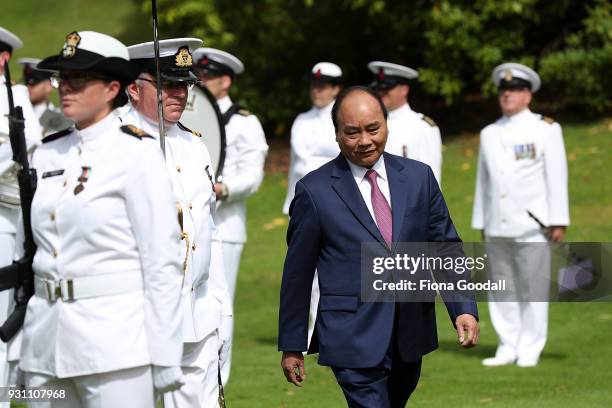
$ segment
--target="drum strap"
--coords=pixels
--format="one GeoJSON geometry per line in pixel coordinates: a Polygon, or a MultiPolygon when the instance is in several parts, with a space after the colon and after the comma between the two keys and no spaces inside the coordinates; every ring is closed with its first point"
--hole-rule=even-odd
{"type": "Polygon", "coordinates": [[[237,113],[240,109],[243,109],[237,104],[233,104],[226,112],[222,114],[223,121],[223,125],[226,126],[229,122],[232,116],[237,113]]]}

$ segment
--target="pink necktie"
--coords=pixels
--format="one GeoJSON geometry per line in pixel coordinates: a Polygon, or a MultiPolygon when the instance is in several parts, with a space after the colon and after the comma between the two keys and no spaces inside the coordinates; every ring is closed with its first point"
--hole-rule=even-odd
{"type": "Polygon", "coordinates": [[[390,248],[392,244],[392,214],[391,209],[385,197],[378,186],[377,179],[377,172],[371,169],[366,172],[365,178],[366,177],[371,186],[371,200],[376,221],[376,223],[383,238],[390,248]]]}

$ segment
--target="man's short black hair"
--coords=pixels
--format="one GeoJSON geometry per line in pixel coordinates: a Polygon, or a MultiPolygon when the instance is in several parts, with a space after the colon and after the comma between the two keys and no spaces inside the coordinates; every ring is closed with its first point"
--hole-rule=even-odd
{"type": "Polygon", "coordinates": [[[387,110],[382,100],[378,94],[372,88],[364,86],[352,86],[341,91],[336,100],[332,108],[331,114],[334,127],[336,134],[338,131],[338,113],[340,109],[342,103],[345,98],[351,94],[355,92],[363,92],[373,97],[378,102],[384,117],[387,121],[388,114],[387,110]]]}

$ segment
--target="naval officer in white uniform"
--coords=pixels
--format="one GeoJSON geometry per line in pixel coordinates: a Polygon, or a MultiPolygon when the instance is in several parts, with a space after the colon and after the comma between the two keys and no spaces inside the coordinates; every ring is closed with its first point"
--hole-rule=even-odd
{"type": "Polygon", "coordinates": [[[288,188],[283,207],[283,213],[288,214],[290,205],[294,195],[295,184],[304,176],[336,157],[340,152],[336,139],[331,114],[331,110],[336,97],[341,90],[342,78],[342,69],[337,65],[330,62],[319,62],[313,66],[310,75],[310,97],[312,104],[311,109],[298,115],[294,121],[291,130],[291,160],[288,177],[288,188]]]}
{"type": "Polygon", "coordinates": [[[171,185],[159,147],[142,140],[150,136],[123,125],[111,111],[126,102],[125,86],[135,79],[137,72],[130,62],[127,47],[112,37],[92,31],[74,31],[67,35],[61,53],[41,61],[41,68],[60,71],[57,80],[63,112],[75,122],[75,127],[47,137],[34,153],[31,165],[38,171],[38,186],[33,200],[31,217],[34,240],[37,248],[33,263],[35,294],[28,302],[21,347],[20,369],[25,372],[27,387],[45,386],[65,393],[41,406],[114,408],[128,403],[132,407],[150,408],[154,406],[154,390],[165,392],[180,387],[184,381],[180,366],[182,348],[180,303],[181,273],[179,231],[171,185]]]}
{"type": "Polygon", "coordinates": [[[378,92],[388,111],[388,126],[389,134],[385,150],[389,153],[420,161],[430,166],[439,184],[441,183],[442,159],[442,148],[440,130],[434,121],[421,113],[415,112],[410,106],[408,102],[410,87],[410,81],[418,79],[418,72],[411,68],[397,64],[379,61],[373,61],[368,64],[368,68],[374,76],[374,80],[371,86],[378,92]]]}
{"type": "MultiPolygon", "coordinates": [[[[184,275],[182,293],[183,317],[183,352],[182,369],[185,375],[185,385],[179,389],[164,395],[164,406],[182,408],[217,408],[219,393],[218,375],[221,361],[227,358],[232,315],[232,307],[225,276],[221,243],[213,218],[216,207],[216,198],[213,187],[214,175],[210,156],[200,134],[185,127],[179,121],[186,105],[189,89],[197,79],[191,71],[193,60],[191,52],[201,45],[202,40],[190,38],[160,40],[160,65],[162,80],[162,99],[164,103],[166,166],[172,181],[182,235],[182,248],[181,259],[184,275]]],[[[155,143],[159,145],[159,134],[154,52],[154,44],[150,42],[128,47],[131,60],[138,65],[141,72],[136,81],[128,86],[132,108],[121,118],[123,122],[137,126],[156,138],[155,143]]]]}
{"type": "MultiPolygon", "coordinates": [[[[194,69],[198,77],[216,99],[224,120],[226,137],[226,155],[222,173],[215,184],[215,190],[218,200],[218,207],[215,219],[220,230],[223,243],[224,263],[230,293],[233,302],[242,249],[247,239],[246,224],[246,199],[257,191],[263,179],[265,159],[268,149],[263,129],[257,117],[230,100],[229,91],[236,76],[244,72],[244,65],[238,58],[227,52],[212,48],[199,48],[194,53],[194,69]]],[[[222,376],[223,384],[227,383],[230,372],[231,357],[222,367],[222,376]]]]}
{"type": "MultiPolygon", "coordinates": [[[[0,26],[0,267],[11,263],[15,246],[15,236],[19,213],[19,192],[17,184],[17,168],[12,159],[12,152],[9,139],[9,123],[6,115],[9,113],[7,93],[4,71],[4,65],[8,63],[14,50],[22,47],[23,43],[16,35],[0,26]]],[[[29,99],[27,87],[21,85],[12,85],[14,105],[22,107],[25,124],[25,131],[26,141],[30,149],[39,144],[42,137],[42,131],[29,99]]],[[[6,386],[8,382],[7,347],[5,343],[0,342],[0,386],[6,386]]],[[[10,291],[2,291],[0,295],[0,325],[6,320],[9,309],[9,303],[10,291]]],[[[8,403],[0,403],[0,407],[8,407],[8,403]]],[[[16,362],[18,355],[11,359],[16,362]]]]}
{"type": "Polygon", "coordinates": [[[482,231],[488,246],[490,273],[494,279],[505,279],[511,301],[495,302],[496,297],[490,297],[489,309],[492,322],[500,341],[495,356],[482,360],[485,366],[494,366],[515,363],[521,367],[536,366],[547,338],[548,302],[542,301],[547,299],[550,272],[550,254],[545,241],[561,242],[564,238],[565,228],[569,225],[568,172],[561,126],[553,120],[529,110],[532,95],[540,88],[540,76],[529,67],[515,63],[505,63],[495,68],[491,78],[498,88],[502,117],[481,131],[476,186],[471,227],[482,231]],[[516,243],[535,243],[528,246],[516,243]]]}

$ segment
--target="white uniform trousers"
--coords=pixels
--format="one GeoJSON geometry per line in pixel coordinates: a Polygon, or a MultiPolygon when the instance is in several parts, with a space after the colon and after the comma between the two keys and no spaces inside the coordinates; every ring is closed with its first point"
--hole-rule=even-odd
{"type": "Polygon", "coordinates": [[[217,408],[218,404],[219,388],[218,383],[219,361],[218,355],[219,343],[218,333],[215,331],[197,343],[184,343],[183,348],[183,354],[182,369],[185,379],[185,384],[178,390],[164,394],[163,398],[164,402],[164,408],[217,408]]]}
{"type": "Polygon", "coordinates": [[[494,280],[502,279],[506,281],[506,295],[489,295],[489,311],[492,323],[499,339],[496,357],[502,359],[515,359],[526,362],[537,362],[546,342],[548,318],[548,301],[532,301],[547,299],[550,285],[550,252],[544,235],[539,232],[518,238],[486,237],[487,245],[490,278],[494,280]],[[510,301],[494,301],[503,300],[503,296],[512,296],[510,301]],[[516,245],[520,242],[526,245],[516,245]],[[537,243],[532,246],[527,243],[537,243]]]}
{"type": "MultiPolygon", "coordinates": [[[[0,268],[9,265],[13,259],[15,240],[15,234],[9,233],[0,233],[0,268]]],[[[0,386],[5,387],[9,385],[9,371],[7,357],[7,347],[6,343],[0,341],[0,386]]],[[[0,292],[0,324],[5,322],[9,312],[9,297],[13,292],[9,290],[0,292]]],[[[8,408],[11,404],[7,402],[0,402],[0,408],[8,408]]]]}
{"type": "MultiPolygon", "coordinates": [[[[235,293],[237,282],[237,277],[239,269],[241,255],[244,245],[243,243],[225,242],[222,243],[223,251],[224,265],[228,289],[232,303],[234,303],[235,293]]],[[[234,319],[232,319],[232,332],[230,336],[230,350],[227,359],[221,368],[221,374],[222,382],[224,385],[228,382],[230,374],[233,342],[233,325],[234,319]]]]}
{"type": "Polygon", "coordinates": [[[25,373],[27,387],[42,387],[65,392],[65,398],[52,399],[51,401],[36,401],[28,402],[28,407],[33,408],[112,408],[121,407],[142,408],[155,408],[155,403],[151,365],[137,367],[101,373],[59,379],[46,375],[35,373],[25,373]]]}

